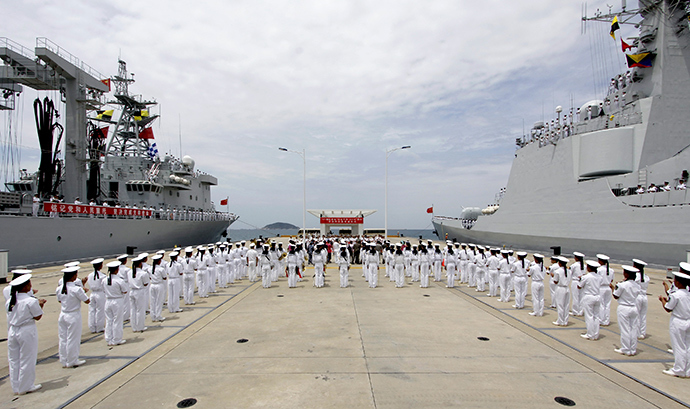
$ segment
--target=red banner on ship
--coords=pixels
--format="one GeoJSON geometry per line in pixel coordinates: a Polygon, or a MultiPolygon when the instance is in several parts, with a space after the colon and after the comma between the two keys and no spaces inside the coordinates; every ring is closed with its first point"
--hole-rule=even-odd
{"type": "Polygon", "coordinates": [[[151,216],[153,212],[150,210],[127,208],[103,206],[95,206],[85,205],[69,204],[45,202],[43,205],[45,212],[51,212],[77,214],[100,215],[133,216],[138,216],[147,217],[151,216]]]}
{"type": "Polygon", "coordinates": [[[337,225],[340,224],[344,225],[357,224],[363,224],[364,220],[364,217],[320,217],[320,224],[333,224],[337,225]]]}

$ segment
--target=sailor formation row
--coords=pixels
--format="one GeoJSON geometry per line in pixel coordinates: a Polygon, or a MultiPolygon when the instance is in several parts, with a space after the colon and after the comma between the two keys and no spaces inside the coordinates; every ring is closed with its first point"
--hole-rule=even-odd
{"type": "MultiPolygon", "coordinates": [[[[105,340],[109,346],[124,344],[123,333],[124,322],[129,320],[133,332],[144,332],[147,309],[153,322],[160,322],[166,319],[161,315],[166,297],[169,313],[181,313],[180,296],[188,306],[194,304],[195,286],[199,297],[208,297],[209,293],[216,292],[216,285],[223,288],[253,272],[246,258],[258,258],[253,244],[247,249],[241,241],[233,249],[231,245],[220,243],[197,247],[196,254],[191,246],[182,251],[183,257],[177,249],[168,254],[169,260],[164,261],[165,251],[161,251],[149,258],[149,253],[143,253],[131,259],[131,268],[127,266],[128,255],[121,255],[116,260],[104,265],[105,260],[101,258],[90,261],[93,269],[86,277],[79,278],[80,263],[76,261],[65,264],[56,291],[57,300],[62,305],[58,323],[59,345],[59,360],[64,368],[75,368],[86,363],[79,358],[82,329],[81,304],[88,304],[88,327],[92,333],[105,332],[105,340]]],[[[38,336],[35,322],[41,319],[46,299],[37,299],[31,285],[32,270],[21,269],[12,271],[13,279],[3,291],[8,323],[8,356],[11,386],[15,394],[24,394],[38,390],[42,386],[35,384],[35,369],[38,350],[38,336]]]]}

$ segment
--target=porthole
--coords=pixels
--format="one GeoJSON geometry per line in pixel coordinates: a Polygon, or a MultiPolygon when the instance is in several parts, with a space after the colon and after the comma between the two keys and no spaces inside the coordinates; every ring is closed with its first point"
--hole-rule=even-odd
{"type": "Polygon", "coordinates": [[[109,237],[113,238],[111,237],[113,237],[113,233],[111,232],[109,235],[109,237]]]}
{"type": "Polygon", "coordinates": [[[61,241],[62,237],[61,239],[61,236],[57,236],[57,240],[58,242],[61,241]]]}

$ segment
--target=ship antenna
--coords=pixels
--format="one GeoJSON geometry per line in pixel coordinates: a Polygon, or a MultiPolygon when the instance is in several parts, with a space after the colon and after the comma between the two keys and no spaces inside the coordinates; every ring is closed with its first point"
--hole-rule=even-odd
{"type": "Polygon", "coordinates": [[[178,114],[178,129],[179,147],[180,154],[179,158],[182,158],[182,147],[181,128],[181,114],[178,114]]]}

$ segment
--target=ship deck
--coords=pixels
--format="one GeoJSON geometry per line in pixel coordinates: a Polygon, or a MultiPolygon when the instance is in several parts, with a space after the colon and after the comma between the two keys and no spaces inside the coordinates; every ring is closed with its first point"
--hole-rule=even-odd
{"type": "MultiPolygon", "coordinates": [[[[612,325],[601,329],[601,340],[594,342],[579,337],[586,327],[580,317],[571,317],[568,327],[553,327],[556,312],[547,308],[544,317],[532,317],[529,294],[525,310],[516,310],[464,285],[448,289],[443,282],[433,282],[425,289],[410,284],[398,289],[379,273],[379,288],[369,289],[357,265],[350,270],[350,287],[341,290],[336,265],[329,265],[324,289],[312,287],[312,268],[307,269],[305,280],[290,290],[284,276],[268,290],[244,280],[172,315],[164,309],[165,322],[147,323],[148,331],[135,335],[127,325],[124,334],[127,344],[108,348],[101,334],[88,333],[86,306],[83,310],[84,327],[80,354],[87,364],[71,369],[63,369],[57,359],[57,322],[59,308],[54,296],[59,267],[40,268],[32,280],[39,296],[48,299],[43,319],[38,322],[39,356],[36,381],[44,386],[39,392],[17,397],[10,392],[7,363],[0,363],[0,408],[100,407],[176,407],[183,399],[196,398],[198,407],[254,407],[433,408],[448,406],[486,408],[509,407],[554,408],[556,397],[565,397],[584,407],[670,408],[687,406],[690,401],[689,380],[665,376],[661,371],[673,365],[668,329],[669,314],[663,311],[657,298],[663,290],[664,271],[650,270],[648,338],[639,343],[637,356],[627,358],[612,351],[621,342],[615,315],[616,300],[612,304],[612,325]]],[[[0,342],[0,353],[6,353],[6,342],[0,342]]]]}

